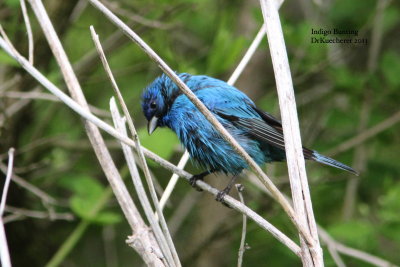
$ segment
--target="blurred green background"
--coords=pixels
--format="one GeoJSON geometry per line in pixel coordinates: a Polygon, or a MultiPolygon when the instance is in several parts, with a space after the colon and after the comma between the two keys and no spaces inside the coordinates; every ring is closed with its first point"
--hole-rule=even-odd
{"type": "MultiPolygon", "coordinates": [[[[399,122],[400,80],[400,1],[372,0],[331,0],[327,1],[285,1],[280,12],[296,94],[303,144],[356,168],[362,173],[359,177],[322,165],[306,163],[316,219],[337,241],[396,263],[400,262],[400,174],[399,154],[400,148],[399,122]],[[368,44],[311,44],[311,29],[358,29],[358,38],[368,39],[368,44]]],[[[45,91],[10,58],[0,51],[0,151],[2,172],[7,162],[8,147],[16,147],[15,173],[52,198],[40,197],[12,182],[10,187],[5,217],[8,240],[13,266],[45,266],[56,254],[62,266],[142,266],[141,259],[124,242],[131,233],[86,137],[81,118],[64,105],[49,98],[45,91]],[[34,98],[26,97],[33,92],[34,98]]],[[[263,22],[258,1],[218,0],[166,0],[132,1],[103,1],[129,25],[176,71],[203,74],[227,80],[251,43],[263,22]]],[[[89,33],[89,26],[93,24],[104,46],[111,67],[138,128],[143,145],[177,165],[183,150],[174,134],[166,128],[148,136],[140,105],[140,93],[161,71],[136,45],[132,43],[95,9],[85,1],[48,1],[44,3],[77,74],[89,103],[100,109],[96,114],[111,123],[107,110],[113,92],[99,60],[89,33]]],[[[241,231],[242,215],[219,204],[209,194],[196,192],[184,180],[179,182],[165,211],[183,266],[232,266],[236,264],[241,231]]],[[[280,117],[274,77],[266,38],[235,85],[253,98],[259,107],[280,117]]],[[[246,241],[251,248],[244,254],[244,266],[300,266],[299,259],[270,235],[249,221],[246,241]]],[[[244,197],[247,204],[296,241],[297,233],[278,205],[246,179],[241,179],[245,187],[244,197]]],[[[27,36],[18,0],[5,0],[0,3],[0,22],[16,47],[23,55],[27,55],[27,36]]],[[[35,45],[34,64],[44,75],[66,91],[57,65],[31,9],[28,4],[35,45]]],[[[135,200],[136,199],[119,144],[107,134],[103,134],[135,200]]],[[[282,191],[290,194],[285,162],[264,167],[282,191]]],[[[165,188],[171,173],[150,162],[160,188],[165,188]]],[[[229,178],[210,176],[205,181],[222,189],[229,178]]],[[[370,266],[363,262],[347,256],[342,256],[347,266],[370,266]]],[[[336,266],[327,249],[323,246],[326,266],[336,266]]],[[[202,172],[190,163],[186,169],[192,173],[202,172]]]]}

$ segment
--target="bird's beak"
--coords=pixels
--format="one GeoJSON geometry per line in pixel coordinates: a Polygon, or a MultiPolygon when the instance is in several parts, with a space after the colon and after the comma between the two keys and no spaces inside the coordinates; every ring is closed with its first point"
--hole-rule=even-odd
{"type": "Polygon", "coordinates": [[[147,124],[148,132],[151,135],[155,130],[158,126],[158,124],[157,126],[158,120],[159,118],[155,116],[153,116],[149,122],[148,120],[148,126],[147,124]]]}

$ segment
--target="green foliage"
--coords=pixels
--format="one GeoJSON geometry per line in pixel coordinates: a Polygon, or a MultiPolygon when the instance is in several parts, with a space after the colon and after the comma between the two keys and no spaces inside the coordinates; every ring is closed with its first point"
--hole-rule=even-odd
{"type": "Polygon", "coordinates": [[[105,192],[105,187],[96,180],[90,177],[82,176],[76,175],[78,176],[66,177],[60,181],[60,184],[71,191],[73,194],[70,200],[70,206],[72,211],[78,216],[85,220],[89,221],[92,223],[107,225],[105,224],[114,224],[119,222],[122,220],[121,215],[115,212],[109,211],[102,211],[97,214],[93,216],[94,211],[96,208],[100,200],[105,192]]]}

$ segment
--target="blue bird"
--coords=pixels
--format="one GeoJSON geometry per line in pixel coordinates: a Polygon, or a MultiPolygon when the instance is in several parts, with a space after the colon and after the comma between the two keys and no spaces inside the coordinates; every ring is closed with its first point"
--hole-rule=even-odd
{"type": "MultiPolygon", "coordinates": [[[[225,194],[229,193],[232,186],[243,169],[247,169],[248,165],[221,136],[187,97],[183,94],[175,83],[167,76],[163,74],[152,82],[144,91],[142,98],[142,106],[143,112],[148,122],[148,131],[150,135],[158,127],[168,127],[176,133],[180,141],[188,151],[191,158],[208,171],[193,176],[190,181],[191,185],[195,186],[197,180],[201,180],[210,173],[219,172],[234,175],[227,187],[218,194],[217,200],[222,201],[225,194]]],[[[236,88],[221,80],[202,75],[192,75],[182,72],[179,77],[205,105],[254,160],[259,165],[272,162],[285,160],[285,153],[284,140],[281,122],[270,114],[257,108],[251,99],[236,88]]],[[[304,158],[335,167],[358,175],[355,170],[335,160],[303,147],[304,158]]]]}

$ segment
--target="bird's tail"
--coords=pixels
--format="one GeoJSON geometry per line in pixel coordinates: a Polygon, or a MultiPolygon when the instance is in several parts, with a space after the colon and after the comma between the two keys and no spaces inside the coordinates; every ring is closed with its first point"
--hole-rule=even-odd
{"type": "Polygon", "coordinates": [[[309,158],[310,159],[323,164],[338,168],[349,172],[358,176],[360,174],[352,168],[340,162],[326,156],[320,154],[315,151],[312,151],[312,153],[309,158]]]}

